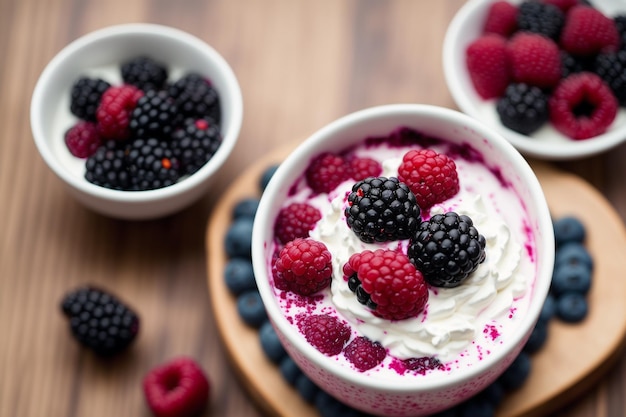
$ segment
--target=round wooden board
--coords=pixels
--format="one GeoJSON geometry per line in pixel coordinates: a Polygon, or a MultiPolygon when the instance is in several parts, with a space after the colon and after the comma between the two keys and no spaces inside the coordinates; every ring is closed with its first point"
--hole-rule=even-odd
{"type": "MultiPolygon", "coordinates": [[[[521,389],[507,395],[497,413],[497,417],[528,417],[545,416],[560,407],[593,384],[619,355],[626,333],[626,280],[614,279],[623,273],[622,258],[626,245],[626,234],[622,221],[607,201],[590,185],[576,176],[559,171],[544,163],[530,161],[543,187],[554,217],[573,215],[579,218],[587,225],[588,237],[586,244],[594,258],[595,264],[593,287],[589,295],[590,312],[583,323],[571,325],[555,320],[550,321],[548,344],[539,352],[533,355],[533,369],[528,380],[521,389]]],[[[258,186],[261,174],[266,168],[283,160],[293,145],[276,150],[257,161],[236,179],[212,212],[206,233],[208,285],[215,320],[232,363],[242,383],[267,416],[291,417],[297,415],[303,417],[318,417],[319,413],[301,398],[299,394],[284,381],[277,367],[266,358],[260,347],[257,330],[246,326],[239,318],[234,297],[230,293],[224,283],[223,272],[227,259],[223,249],[224,237],[232,219],[232,209],[237,202],[246,197],[259,197],[258,186]]]]}

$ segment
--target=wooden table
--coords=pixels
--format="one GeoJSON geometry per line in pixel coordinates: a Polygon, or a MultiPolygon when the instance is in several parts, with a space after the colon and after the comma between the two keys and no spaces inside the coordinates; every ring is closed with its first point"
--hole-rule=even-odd
{"type": "MultiPolygon", "coordinates": [[[[446,88],[442,70],[441,47],[446,27],[464,0],[351,0],[259,0],[181,1],[0,0],[0,209],[0,416],[150,416],[139,385],[145,372],[177,355],[191,355],[203,364],[212,382],[212,400],[205,416],[258,416],[262,415],[235,377],[219,338],[207,295],[204,233],[211,210],[233,178],[260,155],[283,144],[303,139],[325,124],[352,111],[384,103],[417,102],[457,108],[446,88]],[[244,121],[239,142],[213,191],[191,207],[165,219],[143,222],[117,221],[88,211],[71,197],[36,152],[29,125],[30,97],[37,78],[48,61],[68,42],[88,32],[112,24],[140,21],[164,24],[183,29],[209,42],[230,62],[240,82],[244,98],[244,121]],[[110,289],[138,310],[142,319],[141,335],[132,349],[117,358],[103,362],[79,347],[70,336],[58,305],[64,293],[84,283],[98,284],[110,289]]],[[[626,147],[622,146],[604,155],[556,165],[582,176],[598,188],[626,219],[626,194],[624,190],[626,147]]],[[[620,360],[596,386],[558,413],[563,416],[625,416],[626,360],[620,360]]]]}

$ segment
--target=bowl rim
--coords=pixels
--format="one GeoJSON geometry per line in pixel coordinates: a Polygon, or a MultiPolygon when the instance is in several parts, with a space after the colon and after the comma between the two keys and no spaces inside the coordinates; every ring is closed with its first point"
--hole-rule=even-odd
{"type": "MultiPolygon", "coordinates": [[[[467,45],[474,39],[467,36],[466,27],[471,20],[480,20],[480,16],[486,14],[486,7],[496,0],[468,0],[457,12],[451,21],[444,37],[442,58],[444,73],[449,92],[461,111],[479,120],[483,119],[475,104],[476,100],[465,89],[461,80],[467,78],[465,85],[473,86],[465,69],[464,56],[460,56],[457,49],[459,44],[467,45]]],[[[518,133],[498,123],[494,123],[491,127],[495,129],[525,155],[550,160],[560,160],[584,158],[604,152],[626,141],[626,120],[618,114],[617,118],[624,119],[624,124],[595,137],[582,140],[571,140],[564,142],[547,142],[518,133]]],[[[515,3],[520,3],[522,0],[506,0],[515,3]]]]}
{"type": "Polygon", "coordinates": [[[519,346],[532,329],[548,292],[554,259],[554,244],[553,231],[550,214],[544,194],[537,178],[527,162],[513,146],[494,130],[477,121],[469,116],[455,110],[427,104],[387,104],[354,112],[335,120],[314,133],[294,150],[278,167],[262,195],[254,222],[252,238],[252,259],[257,285],[271,322],[285,338],[317,366],[349,383],[365,388],[392,393],[408,393],[416,390],[433,391],[462,383],[487,371],[493,364],[498,363],[519,346]],[[264,229],[269,229],[266,223],[274,221],[268,218],[275,195],[284,187],[282,180],[293,181],[295,169],[302,173],[302,163],[310,159],[312,150],[319,152],[318,146],[323,142],[325,150],[336,134],[351,125],[359,124],[372,118],[384,118],[401,114],[409,115],[418,114],[422,116],[449,121],[451,118],[480,133],[503,153],[510,157],[521,171],[520,175],[524,177],[537,211],[538,228],[543,231],[543,242],[537,246],[545,246],[546,252],[541,254],[545,260],[537,272],[537,278],[532,285],[533,297],[526,315],[519,324],[519,331],[508,340],[504,349],[499,349],[485,360],[480,362],[463,372],[454,373],[443,378],[427,379],[418,378],[410,380],[390,381],[371,378],[362,378],[356,371],[343,367],[333,366],[333,361],[309,344],[293,327],[282,314],[280,308],[274,299],[274,295],[268,277],[266,251],[267,236],[264,236],[264,229]]]}
{"type": "Polygon", "coordinates": [[[241,129],[243,114],[243,100],[240,86],[232,69],[227,62],[216,50],[203,40],[187,32],[173,27],[150,23],[129,23],[109,26],[82,35],[63,47],[48,63],[40,74],[32,94],[30,109],[30,120],[32,136],[41,156],[52,171],[68,185],[82,193],[106,200],[131,204],[143,204],[167,199],[190,191],[217,172],[227,159],[235,146],[241,129]],[[227,130],[223,130],[222,141],[216,152],[208,162],[197,171],[183,180],[169,186],[157,189],[135,192],[110,189],[93,184],[69,172],[58,159],[48,141],[41,122],[45,113],[43,103],[50,80],[68,58],[80,53],[93,43],[107,38],[127,36],[145,35],[171,39],[181,43],[190,44],[192,48],[209,57],[218,69],[225,82],[224,95],[227,91],[232,102],[231,120],[227,130]]]}

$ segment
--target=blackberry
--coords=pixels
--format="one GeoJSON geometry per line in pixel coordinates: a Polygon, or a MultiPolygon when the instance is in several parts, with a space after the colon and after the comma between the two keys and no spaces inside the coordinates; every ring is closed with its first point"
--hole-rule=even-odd
{"type": "Polygon", "coordinates": [[[201,75],[196,73],[188,73],[174,83],[169,86],[168,91],[171,97],[173,97],[180,113],[185,117],[198,118],[210,118],[216,124],[221,124],[221,111],[219,97],[217,90],[213,87],[210,81],[201,75]]]}
{"type": "Polygon", "coordinates": [[[362,287],[361,281],[358,278],[357,273],[353,273],[348,279],[348,286],[351,291],[356,295],[358,302],[366,306],[372,310],[376,310],[377,304],[371,300],[371,297],[362,287]]]}
{"type": "Polygon", "coordinates": [[[529,135],[539,129],[549,118],[548,96],[538,87],[528,85],[524,83],[515,83],[510,85],[506,88],[504,96],[497,100],[496,109],[502,124],[510,129],[522,134],[529,135]]]}
{"type": "Polygon", "coordinates": [[[596,57],[594,69],[595,73],[602,78],[604,82],[608,85],[620,104],[620,106],[626,106],[626,50],[620,50],[620,51],[613,53],[600,54],[596,57]]]}
{"type": "Polygon", "coordinates": [[[73,335],[80,343],[94,351],[99,355],[108,356],[118,353],[131,344],[139,332],[140,322],[138,315],[114,296],[103,290],[92,287],[84,287],[67,294],[63,299],[61,305],[62,311],[69,319],[70,328],[73,335]]]}
{"type": "Polygon", "coordinates": [[[150,90],[159,90],[165,87],[168,76],[168,70],[164,65],[146,56],[139,56],[125,62],[121,66],[121,75],[124,82],[135,86],[146,92],[150,90]]]}
{"type": "Polygon", "coordinates": [[[410,238],[418,226],[421,220],[420,215],[421,211],[414,195],[406,184],[401,182],[395,177],[370,177],[354,184],[348,199],[348,205],[345,210],[347,224],[362,241],[368,243],[398,240],[410,238]]]}
{"type": "Polygon", "coordinates": [[[173,133],[171,143],[173,154],[179,161],[182,168],[181,175],[190,175],[198,170],[215,154],[221,143],[221,136],[219,126],[206,119],[188,119],[184,124],[183,128],[177,130],[173,133]]]}
{"type": "Polygon", "coordinates": [[[551,4],[544,3],[533,1],[524,1],[518,8],[517,20],[518,30],[525,31],[541,34],[556,41],[558,40],[565,21],[564,13],[557,7],[551,4]]]}
{"type": "Polygon", "coordinates": [[[621,14],[623,15],[618,15],[613,18],[614,21],[620,37],[620,49],[622,50],[626,50],[626,14],[621,14]]]}
{"type": "Polygon", "coordinates": [[[102,95],[111,85],[102,79],[96,78],[81,77],[72,86],[70,98],[70,112],[79,118],[87,121],[96,122],[96,111],[100,103],[102,95]]]}
{"type": "Polygon", "coordinates": [[[138,101],[136,106],[132,112],[129,124],[129,128],[137,138],[156,137],[169,137],[175,127],[178,113],[175,105],[173,101],[165,91],[150,90],[142,97],[138,101]]]}
{"type": "Polygon", "coordinates": [[[564,50],[560,50],[561,61],[562,69],[562,78],[565,78],[572,74],[587,71],[593,70],[593,66],[594,64],[593,60],[588,57],[579,56],[575,56],[570,54],[564,50]]]}
{"type": "Polygon", "coordinates": [[[410,241],[407,253],[410,260],[423,275],[425,279],[430,285],[449,288],[459,286],[485,259],[485,249],[486,241],[483,235],[479,234],[470,217],[452,212],[442,214],[436,214],[428,221],[422,222],[414,236],[410,241]]]}
{"type": "Polygon", "coordinates": [[[127,169],[125,148],[120,141],[112,140],[108,140],[101,145],[92,156],[87,159],[86,166],[85,179],[89,182],[102,187],[118,190],[128,190],[130,186],[130,177],[127,169]]]}
{"type": "Polygon", "coordinates": [[[179,171],[179,165],[170,148],[168,141],[155,138],[136,138],[129,145],[127,153],[128,169],[131,176],[131,189],[135,191],[141,191],[162,188],[176,183],[180,176],[179,171]]]}

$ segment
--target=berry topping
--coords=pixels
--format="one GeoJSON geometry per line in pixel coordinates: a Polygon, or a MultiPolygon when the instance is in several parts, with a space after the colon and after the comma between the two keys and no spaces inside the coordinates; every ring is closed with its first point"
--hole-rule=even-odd
{"type": "Polygon", "coordinates": [[[478,94],[484,99],[488,99],[498,97],[503,93],[510,81],[509,66],[508,67],[506,48],[507,42],[505,38],[499,35],[493,34],[486,34],[471,42],[466,51],[466,61],[470,78],[478,94]]]}
{"type": "Polygon", "coordinates": [[[441,154],[429,149],[413,150],[406,153],[398,169],[398,177],[402,182],[406,183],[415,196],[417,202],[422,210],[427,210],[435,204],[440,203],[452,197],[458,193],[459,189],[459,181],[455,162],[445,154],[441,154]]]}
{"type": "Polygon", "coordinates": [[[428,299],[428,288],[422,275],[402,252],[382,249],[371,251],[367,250],[352,255],[343,268],[344,277],[348,282],[351,290],[357,284],[357,299],[363,304],[369,307],[376,316],[390,320],[402,320],[417,316],[424,308],[428,299]]]}
{"type": "Polygon", "coordinates": [[[305,238],[309,236],[309,232],[315,227],[317,221],[321,219],[321,213],[317,208],[305,203],[293,203],[280,210],[274,228],[275,235],[280,242],[284,244],[297,238],[305,238]]]}
{"type": "Polygon", "coordinates": [[[579,4],[580,4],[579,0],[541,0],[542,2],[546,4],[550,4],[557,7],[564,13],[565,13],[571,8],[579,4]]]}
{"type": "Polygon", "coordinates": [[[85,77],[80,77],[74,84],[71,89],[70,108],[71,113],[81,119],[94,122],[96,121],[96,111],[100,103],[102,95],[111,85],[107,82],[98,78],[93,79],[85,77]]]}
{"type": "Polygon", "coordinates": [[[135,312],[111,294],[101,289],[90,287],[84,287],[67,294],[62,301],[62,311],[67,316],[73,336],[82,344],[100,355],[109,356],[120,352],[130,345],[138,334],[140,326],[139,318],[135,312]]]}
{"type": "Polygon", "coordinates": [[[514,82],[525,83],[542,88],[550,88],[556,85],[561,78],[562,72],[561,55],[557,44],[551,39],[536,33],[523,32],[519,32],[511,38],[507,46],[507,54],[512,78],[514,82]]]}
{"type": "Polygon", "coordinates": [[[522,134],[528,135],[534,132],[544,125],[549,120],[548,97],[539,87],[532,86],[522,83],[515,83],[508,86],[503,97],[498,100],[496,109],[502,124],[510,129],[522,134]]]}
{"type": "Polygon", "coordinates": [[[322,353],[328,356],[333,356],[339,354],[343,349],[344,345],[348,342],[351,333],[348,325],[337,318],[326,314],[317,314],[313,315],[305,315],[299,316],[298,326],[308,342],[322,353]]]}
{"type": "Polygon", "coordinates": [[[145,139],[140,138],[132,141],[129,145],[127,153],[128,169],[131,176],[131,186],[133,190],[140,191],[161,188],[176,183],[180,176],[178,168],[179,164],[177,160],[173,155],[168,141],[153,138],[145,139]]]}
{"type": "Polygon", "coordinates": [[[435,357],[420,357],[418,358],[410,358],[403,361],[406,369],[413,371],[419,374],[424,375],[429,371],[434,370],[441,370],[445,369],[444,365],[435,357]]]}
{"type": "Polygon", "coordinates": [[[436,214],[428,221],[423,222],[410,242],[408,250],[408,256],[430,285],[449,288],[458,286],[474,272],[485,259],[485,251],[486,241],[483,235],[479,234],[470,217],[452,212],[444,214],[436,214]]]}
{"type": "Polygon", "coordinates": [[[562,80],[555,89],[549,101],[550,120],[556,129],[567,136],[576,139],[585,139],[602,134],[615,119],[618,107],[618,103],[610,88],[605,84],[599,76],[588,72],[582,72],[570,76],[562,80]]]}
{"type": "Polygon", "coordinates": [[[416,229],[420,221],[420,208],[417,203],[416,198],[407,185],[401,182],[396,177],[371,177],[353,184],[352,190],[348,197],[345,212],[347,225],[358,236],[361,241],[368,243],[408,239],[416,229]]]}
{"type": "Polygon", "coordinates": [[[559,36],[565,20],[564,13],[555,5],[533,1],[525,1],[519,6],[517,18],[518,30],[540,34],[552,39],[557,40],[559,36]]]}
{"type": "Polygon", "coordinates": [[[168,90],[170,96],[174,98],[178,109],[184,117],[196,118],[208,118],[218,125],[221,121],[221,110],[218,92],[207,78],[197,73],[190,73],[171,84],[168,90]]]}
{"type": "Polygon", "coordinates": [[[369,177],[374,177],[379,176],[382,172],[382,168],[381,164],[377,161],[373,159],[369,158],[356,158],[348,160],[348,176],[356,181],[360,181],[365,179],[369,177]]]}
{"type": "Polygon", "coordinates": [[[113,86],[108,89],[102,94],[101,101],[96,113],[97,123],[98,129],[102,137],[109,139],[127,139],[130,135],[129,127],[131,115],[139,99],[144,95],[143,91],[131,85],[122,85],[120,86],[113,86]]]}
{"type": "Polygon", "coordinates": [[[275,279],[283,282],[287,289],[298,294],[306,296],[313,294],[329,286],[332,278],[332,255],[324,244],[309,238],[306,239],[299,238],[287,243],[274,261],[273,272],[275,279]]]}
{"type": "Polygon", "coordinates": [[[205,165],[217,151],[221,143],[221,135],[219,126],[209,119],[187,119],[182,128],[175,131],[172,136],[171,145],[173,153],[180,163],[183,168],[182,175],[191,175],[205,165]]]}
{"type": "Polygon", "coordinates": [[[345,348],[344,353],[347,359],[354,365],[356,369],[362,372],[375,367],[381,363],[386,356],[386,349],[378,342],[372,341],[365,337],[360,336],[353,339],[345,348]]]}
{"type": "Polygon", "coordinates": [[[142,97],[137,101],[136,106],[132,112],[129,127],[134,136],[143,138],[152,137],[159,137],[168,138],[171,133],[176,122],[177,114],[177,110],[171,98],[163,91],[150,90],[142,97]]]}
{"type": "Polygon", "coordinates": [[[327,193],[333,190],[342,182],[349,178],[349,174],[347,166],[343,158],[339,156],[329,153],[324,153],[314,158],[309,165],[305,173],[306,182],[312,190],[317,193],[327,193]]]}
{"type": "Polygon", "coordinates": [[[588,56],[603,52],[611,52],[617,50],[620,44],[620,36],[613,20],[604,15],[598,10],[592,7],[584,5],[578,5],[571,8],[567,13],[564,26],[560,38],[560,43],[563,49],[574,55],[584,56],[588,56]]]}
{"type": "Polygon", "coordinates": [[[160,366],[154,368],[143,378],[143,389],[146,401],[153,414],[157,417],[190,417],[197,416],[206,406],[209,398],[210,384],[200,365],[190,358],[180,357],[160,366]]]}
{"type": "Polygon", "coordinates": [[[516,6],[509,2],[504,0],[500,0],[492,3],[489,7],[483,30],[486,33],[493,33],[507,38],[513,34],[517,29],[517,16],[518,10],[516,6]]]}
{"type": "Polygon", "coordinates": [[[102,140],[97,130],[95,123],[87,121],[79,121],[66,132],[65,137],[65,142],[71,154],[79,158],[86,158],[94,154],[102,142],[102,140]]]}
{"type": "Polygon", "coordinates": [[[594,72],[602,78],[605,83],[609,86],[617,99],[620,105],[626,107],[626,48],[615,53],[599,54],[596,58],[594,65],[594,72]]]}
{"type": "Polygon", "coordinates": [[[89,182],[102,187],[118,190],[128,190],[130,187],[130,178],[127,167],[125,147],[121,142],[114,140],[107,140],[96,151],[93,155],[88,158],[85,165],[86,169],[85,174],[85,179],[89,182]]]}
{"type": "Polygon", "coordinates": [[[143,56],[139,56],[123,63],[120,68],[123,81],[127,84],[133,85],[144,91],[155,90],[159,90],[164,87],[168,77],[168,72],[166,67],[162,64],[149,57],[143,56]]]}

